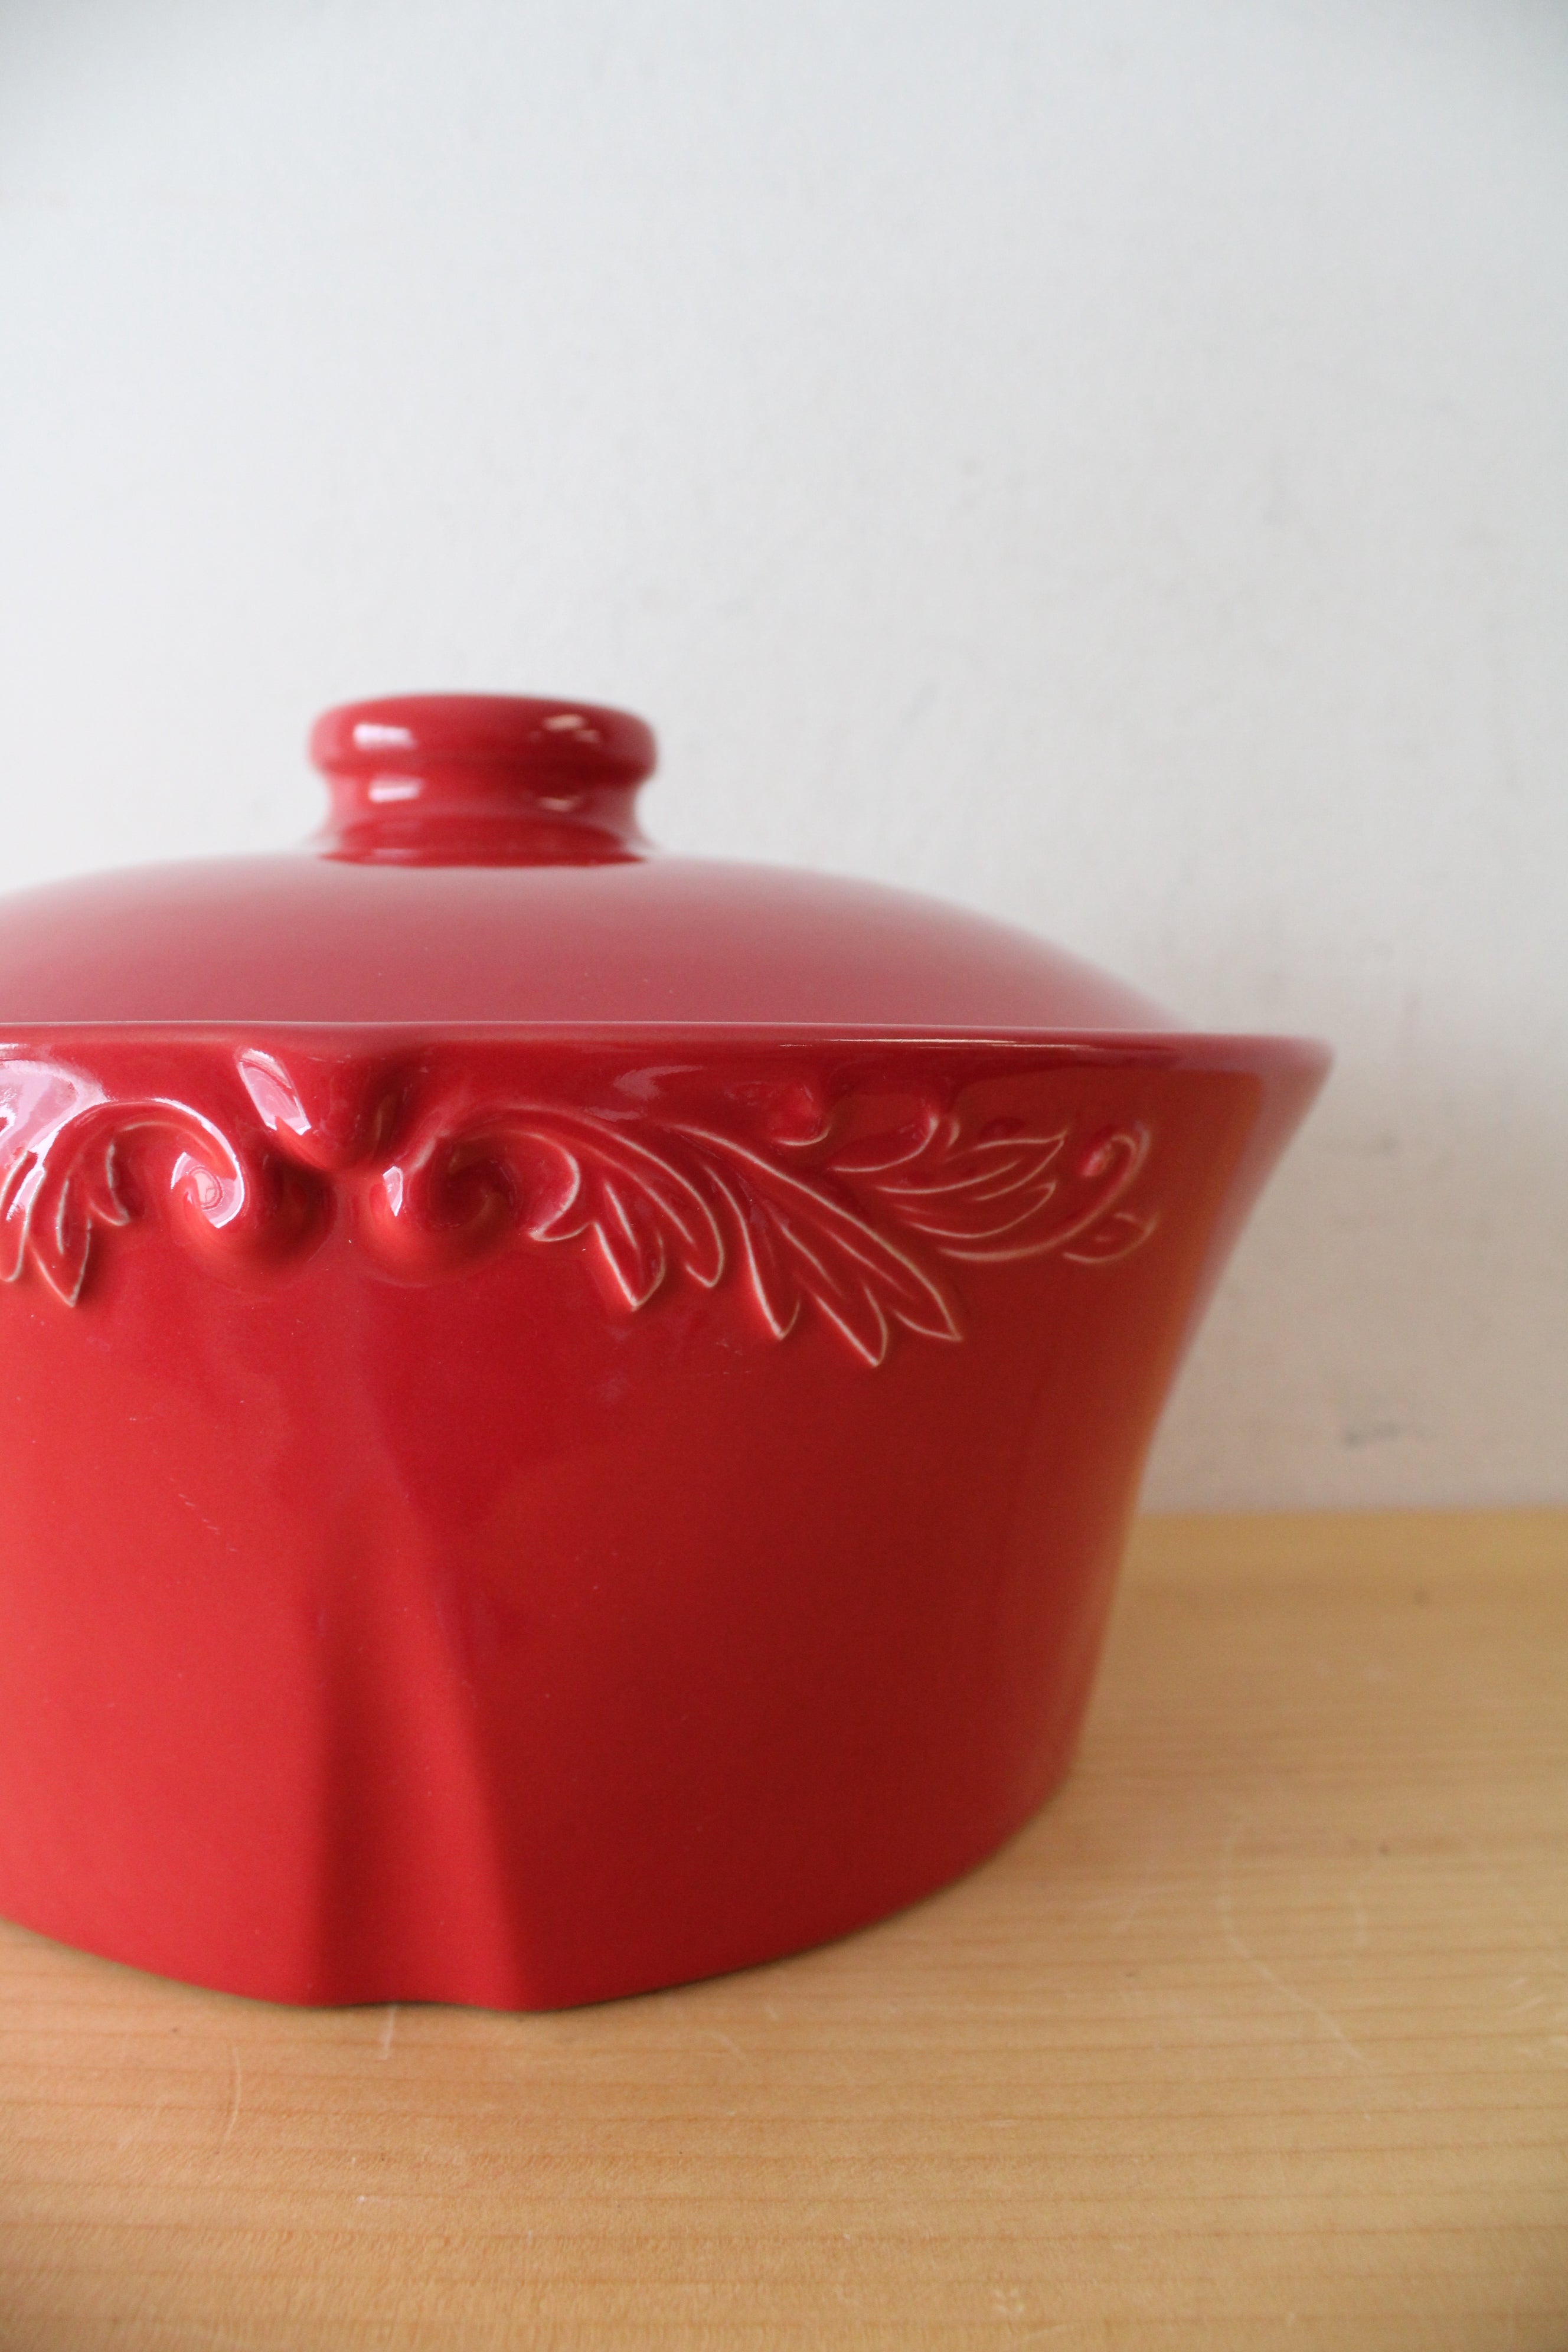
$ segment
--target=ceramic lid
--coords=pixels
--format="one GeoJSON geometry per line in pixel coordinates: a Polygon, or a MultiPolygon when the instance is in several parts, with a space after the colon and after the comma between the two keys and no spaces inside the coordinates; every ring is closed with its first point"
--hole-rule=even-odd
{"type": "Polygon", "coordinates": [[[0,1025],[72,1023],[752,1024],[1151,1031],[1176,1025],[1148,1000],[1022,930],[902,890],[816,874],[658,853],[637,829],[634,802],[657,757],[652,732],[635,716],[583,703],[482,696],[423,696],[363,702],[327,712],[311,734],[311,754],[328,779],[332,806],[326,827],[303,852],[147,866],[61,882],[0,899],[0,1025]]]}

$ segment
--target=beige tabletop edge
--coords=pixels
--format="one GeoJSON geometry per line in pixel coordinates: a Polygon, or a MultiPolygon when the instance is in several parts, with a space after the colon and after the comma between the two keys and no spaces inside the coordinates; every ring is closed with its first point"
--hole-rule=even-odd
{"type": "Polygon", "coordinates": [[[746,1975],[591,2011],[528,2018],[428,2008],[294,2012],[173,1986],[0,1927],[0,2352],[437,2352],[497,2348],[1045,2347],[1051,2352],[1568,2352],[1568,1511],[1149,1519],[1138,1528],[1089,1727],[1074,1776],[1017,1841],[963,1884],[860,1937],[746,1975]]]}

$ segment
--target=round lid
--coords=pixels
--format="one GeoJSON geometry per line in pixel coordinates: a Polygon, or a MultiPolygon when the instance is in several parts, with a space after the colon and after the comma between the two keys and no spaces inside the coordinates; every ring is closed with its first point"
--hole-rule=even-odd
{"type": "Polygon", "coordinates": [[[0,1026],[58,1023],[740,1024],[1143,1031],[1176,1025],[1148,1000],[1022,930],[911,893],[812,873],[659,854],[637,830],[634,802],[657,757],[652,731],[635,716],[583,703],[481,696],[417,696],[357,703],[326,713],[310,740],[332,799],[328,824],[303,852],[140,867],[51,885],[0,899],[0,1026]]]}

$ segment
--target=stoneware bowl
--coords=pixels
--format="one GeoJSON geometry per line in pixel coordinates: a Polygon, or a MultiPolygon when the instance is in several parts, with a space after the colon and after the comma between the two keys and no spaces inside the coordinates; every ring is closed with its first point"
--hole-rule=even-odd
{"type": "Polygon", "coordinates": [[[1015,929],[884,887],[652,853],[632,814],[655,749],[637,719],[575,703],[439,696],[334,710],[313,733],[333,811],[308,854],[146,868],[34,890],[0,903],[0,1913],[74,1945],[205,1985],[300,2003],[430,1999],[524,2008],[586,2002],[759,1962],[871,1922],[964,1872],[1023,1824],[1064,1773],[1085,1706],[1141,1465],[1173,1370],[1250,1201],[1321,1078],[1322,1051],[1297,1041],[1190,1034],[1144,1000],[1015,929]]]}

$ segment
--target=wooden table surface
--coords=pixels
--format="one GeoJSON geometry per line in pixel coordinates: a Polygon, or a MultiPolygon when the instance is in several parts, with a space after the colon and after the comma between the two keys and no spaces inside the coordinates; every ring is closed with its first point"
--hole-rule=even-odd
{"type": "Polygon", "coordinates": [[[299,2013],[183,1989],[0,1928],[0,2343],[7,2352],[286,2352],[542,2347],[1043,2347],[1084,2352],[1566,2352],[1568,2315],[1568,1513],[1168,1519],[1140,1529],[1083,1756],[1068,1786],[1010,1849],[954,1890],[842,1945],[728,1979],[585,2011],[530,2017],[422,2008],[299,2013]]]}

